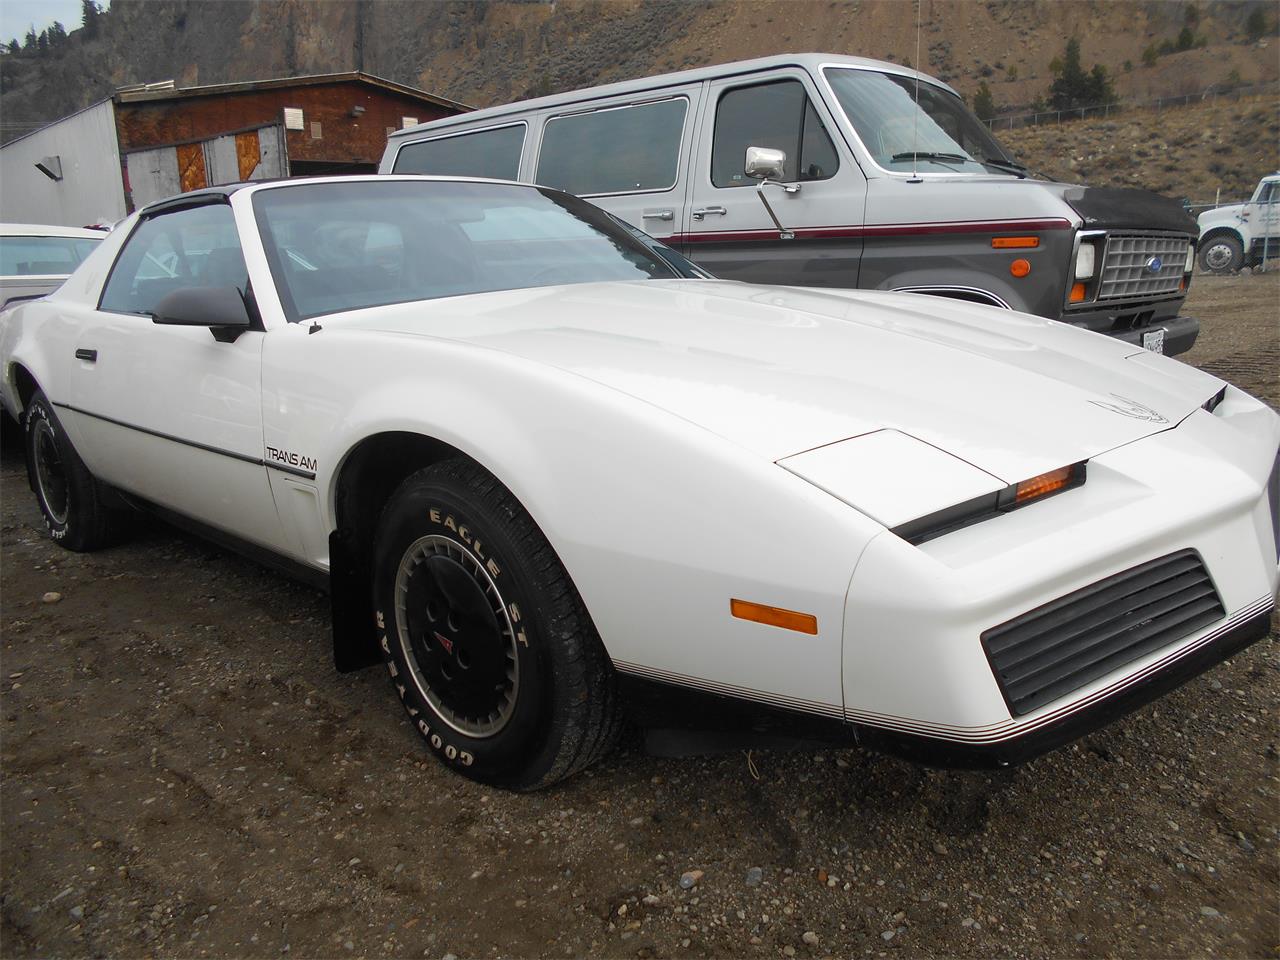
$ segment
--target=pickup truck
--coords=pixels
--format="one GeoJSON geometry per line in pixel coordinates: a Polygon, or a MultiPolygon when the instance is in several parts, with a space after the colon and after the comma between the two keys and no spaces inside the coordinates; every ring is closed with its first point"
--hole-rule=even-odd
{"type": "Polygon", "coordinates": [[[1215,273],[1233,273],[1245,266],[1253,266],[1263,261],[1265,249],[1267,259],[1280,256],[1280,171],[1261,178],[1250,200],[1246,202],[1215,207],[1200,214],[1197,220],[1199,229],[1198,258],[1202,270],[1215,273]]]}

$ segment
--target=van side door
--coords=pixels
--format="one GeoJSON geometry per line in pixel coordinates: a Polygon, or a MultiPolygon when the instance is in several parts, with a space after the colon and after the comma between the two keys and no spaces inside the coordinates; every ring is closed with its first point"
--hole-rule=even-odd
{"type": "Polygon", "coordinates": [[[858,285],[867,181],[807,73],[797,68],[748,77],[727,78],[710,83],[693,174],[689,215],[681,235],[682,251],[719,277],[753,282],[851,288],[858,285]],[[745,175],[745,152],[752,146],[785,152],[784,187],[771,183],[763,189],[783,228],[795,234],[793,239],[784,239],[757,193],[757,181],[745,175]]]}
{"type": "Polygon", "coordinates": [[[568,192],[588,200],[656,238],[667,240],[680,230],[685,217],[688,181],[687,173],[702,91],[701,84],[648,92],[639,96],[566,106],[543,115],[533,182],[568,192]]]}

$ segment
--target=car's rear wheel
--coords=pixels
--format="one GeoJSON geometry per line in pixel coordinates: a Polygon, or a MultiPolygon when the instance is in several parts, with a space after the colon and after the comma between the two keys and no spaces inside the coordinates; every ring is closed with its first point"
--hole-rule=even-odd
{"type": "Polygon", "coordinates": [[[1217,273],[1232,273],[1238,271],[1243,263],[1243,250],[1241,242],[1235,237],[1229,234],[1218,234],[1210,237],[1201,245],[1198,254],[1200,265],[1203,271],[1217,273]]]}
{"type": "Polygon", "coordinates": [[[545,537],[509,491],[493,477],[470,462],[454,460],[420,470],[401,483],[382,513],[375,541],[374,592],[379,641],[394,684],[417,730],[445,763],[473,779],[521,790],[540,788],[576,773],[605,753],[617,739],[618,712],[613,669],[575,587],[545,537]]]}
{"type": "Polygon", "coordinates": [[[29,474],[45,524],[52,538],[63,547],[78,552],[94,550],[116,541],[121,528],[121,516],[107,503],[107,493],[86,467],[66,435],[48,399],[38,390],[32,397],[23,416],[24,444],[29,474]]]}

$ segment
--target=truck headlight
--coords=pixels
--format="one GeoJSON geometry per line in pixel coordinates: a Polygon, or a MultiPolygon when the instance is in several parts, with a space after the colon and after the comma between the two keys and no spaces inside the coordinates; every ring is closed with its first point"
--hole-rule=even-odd
{"type": "Polygon", "coordinates": [[[1094,276],[1096,264],[1096,249],[1094,243],[1081,243],[1077,253],[1074,272],[1075,280],[1086,280],[1094,276]]]}
{"type": "Polygon", "coordinates": [[[1194,243],[1189,243],[1185,262],[1184,273],[1191,273],[1194,267],[1196,247],[1194,243]]]}

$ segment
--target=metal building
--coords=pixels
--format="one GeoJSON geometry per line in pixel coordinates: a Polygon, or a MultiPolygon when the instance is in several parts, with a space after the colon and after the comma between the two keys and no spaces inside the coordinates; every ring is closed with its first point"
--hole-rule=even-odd
{"type": "Polygon", "coordinates": [[[348,172],[375,172],[389,133],[396,129],[470,110],[466,105],[364,73],[347,73],[179,88],[170,82],[121,88],[111,97],[0,147],[0,220],[73,226],[112,222],[153,200],[209,185],[293,175],[348,172]]]}

